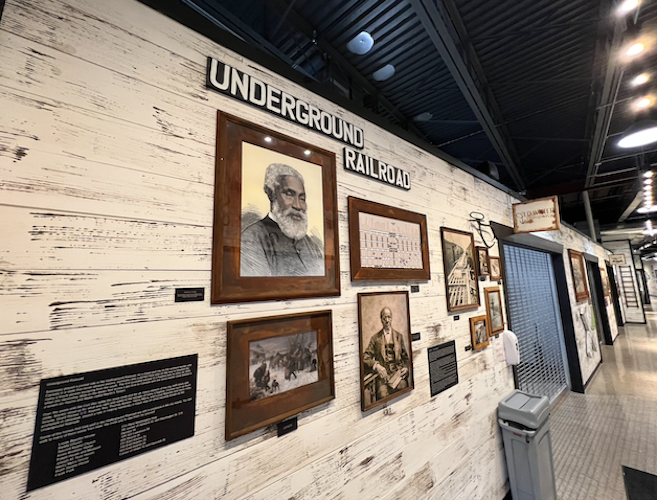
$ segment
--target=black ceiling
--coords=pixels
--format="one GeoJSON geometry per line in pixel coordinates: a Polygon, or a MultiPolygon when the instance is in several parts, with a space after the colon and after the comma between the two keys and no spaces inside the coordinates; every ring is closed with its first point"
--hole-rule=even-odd
{"type": "MultiPolygon", "coordinates": [[[[585,219],[581,192],[588,191],[594,216],[603,226],[638,217],[639,172],[657,161],[657,145],[642,152],[617,148],[618,137],[636,118],[630,102],[651,88],[632,89],[627,82],[638,70],[651,70],[657,62],[656,49],[631,64],[619,61],[618,51],[638,36],[656,32],[651,26],[657,18],[657,5],[644,1],[637,13],[621,17],[614,15],[615,3],[606,0],[333,0],[169,0],[200,13],[216,25],[285,63],[312,81],[330,87],[331,91],[371,110],[392,125],[400,128],[477,170],[489,173],[489,161],[498,168],[501,183],[531,198],[559,194],[563,218],[571,224],[585,219]],[[363,30],[369,32],[375,40],[374,48],[364,56],[348,52],[346,43],[363,30]],[[385,82],[374,81],[372,73],[386,64],[395,65],[396,74],[385,82]],[[424,112],[433,114],[429,121],[418,121],[413,118],[424,112]]],[[[162,10],[161,3],[145,1],[162,10]]]]}

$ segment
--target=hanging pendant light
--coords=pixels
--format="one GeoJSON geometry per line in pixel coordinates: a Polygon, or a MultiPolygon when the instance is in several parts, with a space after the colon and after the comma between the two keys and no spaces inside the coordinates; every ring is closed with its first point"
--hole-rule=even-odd
{"type": "Polygon", "coordinates": [[[623,133],[618,145],[621,148],[633,148],[642,146],[657,142],[657,121],[647,119],[638,121],[633,124],[623,133]]]}

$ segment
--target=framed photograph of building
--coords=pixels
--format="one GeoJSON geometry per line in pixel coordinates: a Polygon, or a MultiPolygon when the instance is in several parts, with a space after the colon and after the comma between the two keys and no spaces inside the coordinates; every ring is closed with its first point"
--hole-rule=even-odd
{"type": "Polygon", "coordinates": [[[358,294],[358,310],[360,349],[361,407],[364,412],[412,391],[414,386],[411,341],[409,303],[408,291],[364,293],[358,294]]]}
{"type": "Polygon", "coordinates": [[[490,281],[497,281],[502,279],[501,262],[501,258],[493,256],[489,256],[490,274],[490,281]]]}
{"type": "Polygon", "coordinates": [[[573,283],[575,290],[576,301],[578,302],[590,299],[589,298],[589,293],[586,273],[584,261],[582,253],[574,250],[569,249],[568,251],[572,274],[573,283]]]}
{"type": "Polygon", "coordinates": [[[604,296],[609,297],[611,296],[611,287],[608,274],[607,271],[606,266],[598,268],[600,269],[603,290],[604,296]]]}
{"type": "Polygon", "coordinates": [[[473,350],[479,350],[484,348],[489,345],[489,341],[487,323],[487,316],[470,317],[470,328],[473,350]]]}
{"type": "Polygon", "coordinates": [[[486,306],[487,318],[490,335],[494,335],[504,330],[504,322],[501,297],[501,292],[499,287],[484,288],[486,306]]]}
{"type": "Polygon", "coordinates": [[[348,197],[350,245],[351,279],[355,281],[364,280],[409,281],[430,279],[430,267],[426,216],[421,214],[352,197],[348,197]]]}
{"type": "Polygon", "coordinates": [[[476,261],[474,239],[471,233],[449,228],[441,227],[441,235],[446,287],[447,308],[449,312],[478,308],[480,304],[479,292],[477,278],[476,261]]]}
{"type": "Polygon", "coordinates": [[[335,170],[335,155],[331,153],[219,111],[218,115],[212,270],[212,303],[224,303],[326,296],[340,295],[335,170]]]}
{"type": "Polygon", "coordinates": [[[228,322],[225,439],[230,440],[260,428],[285,419],[305,410],[334,399],[334,383],[332,337],[332,311],[314,312],[228,322]]]}
{"type": "Polygon", "coordinates": [[[477,271],[479,276],[490,276],[490,267],[489,256],[487,247],[478,247],[480,246],[476,247],[475,246],[476,252],[477,271]]]}

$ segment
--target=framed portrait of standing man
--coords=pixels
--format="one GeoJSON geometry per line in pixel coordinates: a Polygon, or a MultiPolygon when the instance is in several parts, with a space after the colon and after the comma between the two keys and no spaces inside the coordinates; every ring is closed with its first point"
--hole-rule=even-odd
{"type": "Polygon", "coordinates": [[[340,295],[335,168],[335,154],[331,153],[241,119],[218,112],[211,303],[226,303],[328,296],[340,295]]]}
{"type": "Polygon", "coordinates": [[[413,390],[414,384],[413,374],[408,291],[397,292],[358,293],[358,306],[360,350],[361,396],[361,411],[367,411],[413,390]]]}

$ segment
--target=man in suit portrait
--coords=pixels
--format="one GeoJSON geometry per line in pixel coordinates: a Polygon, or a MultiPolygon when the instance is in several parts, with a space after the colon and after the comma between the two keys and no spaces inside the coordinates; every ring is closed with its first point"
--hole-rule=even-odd
{"type": "Polygon", "coordinates": [[[272,163],[265,169],[264,190],[270,202],[270,211],[265,217],[245,228],[241,234],[240,257],[240,276],[324,276],[324,256],[319,246],[308,234],[308,222],[306,192],[302,175],[293,167],[280,163],[272,163]]]}
{"type": "Polygon", "coordinates": [[[389,307],[384,307],[381,311],[380,315],[383,328],[372,336],[363,356],[366,378],[374,383],[375,400],[380,400],[393,393],[408,387],[409,363],[409,355],[402,334],[392,328],[392,313],[389,307]]]}

